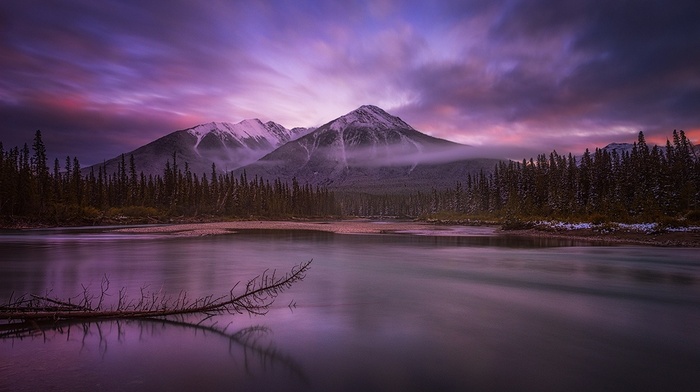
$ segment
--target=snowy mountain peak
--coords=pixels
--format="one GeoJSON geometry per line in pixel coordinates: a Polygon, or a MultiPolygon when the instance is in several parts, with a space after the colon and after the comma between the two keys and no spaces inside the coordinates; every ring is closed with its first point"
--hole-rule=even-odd
{"type": "Polygon", "coordinates": [[[627,153],[631,153],[631,152],[633,148],[633,144],[631,143],[611,143],[606,146],[602,149],[610,153],[615,152],[618,154],[627,153]]]}
{"type": "Polygon", "coordinates": [[[380,130],[397,129],[414,129],[398,117],[389,114],[379,107],[371,105],[363,105],[357,109],[333,121],[329,125],[330,129],[337,131],[350,127],[365,128],[369,127],[380,130]]]}
{"type": "MultiPolygon", "coordinates": [[[[178,163],[187,163],[190,171],[194,173],[211,173],[213,163],[218,171],[227,171],[249,166],[258,160],[265,175],[269,177],[272,169],[282,161],[281,172],[306,170],[311,172],[299,177],[311,181],[319,173],[328,171],[340,176],[352,168],[375,168],[385,165],[411,171],[424,162],[440,162],[458,157],[452,153],[464,146],[420,133],[402,120],[375,106],[365,105],[318,128],[294,128],[290,130],[272,121],[264,122],[256,118],[244,120],[237,123],[219,122],[210,122],[170,133],[129,153],[133,155],[139,171],[149,174],[159,174],[176,153],[178,163]]],[[[116,172],[121,161],[118,156],[102,164],[108,172],[116,172]]]]}
{"type": "Polygon", "coordinates": [[[247,119],[235,124],[224,122],[214,122],[201,124],[186,130],[189,133],[198,138],[194,148],[199,147],[203,140],[213,137],[223,140],[234,140],[242,145],[251,144],[246,142],[252,140],[265,143],[274,146],[278,146],[292,139],[294,135],[293,132],[278,124],[271,121],[264,123],[255,117],[254,119],[247,119]]]}

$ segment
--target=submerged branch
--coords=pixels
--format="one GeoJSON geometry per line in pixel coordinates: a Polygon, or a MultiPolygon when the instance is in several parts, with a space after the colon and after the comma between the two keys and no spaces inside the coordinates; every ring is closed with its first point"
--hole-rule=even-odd
{"type": "Polygon", "coordinates": [[[239,294],[235,293],[238,284],[234,285],[228,294],[217,297],[211,295],[195,299],[189,299],[184,291],[179,293],[177,297],[170,297],[160,293],[148,293],[142,287],[140,299],[136,300],[127,299],[124,288],[119,291],[117,306],[104,308],[103,301],[108,294],[109,280],[105,277],[102,282],[96,305],[92,305],[94,298],[84,286],[78,303],[71,303],[71,299],[63,300],[37,295],[26,295],[16,298],[11,298],[6,305],[0,307],[0,331],[6,331],[18,328],[25,329],[32,326],[36,327],[42,324],[54,324],[66,321],[87,320],[92,321],[114,319],[138,319],[199,314],[206,317],[224,313],[235,314],[245,313],[259,315],[266,314],[276,297],[296,282],[303,280],[312,260],[295,265],[289,272],[277,277],[276,271],[265,270],[262,274],[248,281],[243,292],[239,294]]]}

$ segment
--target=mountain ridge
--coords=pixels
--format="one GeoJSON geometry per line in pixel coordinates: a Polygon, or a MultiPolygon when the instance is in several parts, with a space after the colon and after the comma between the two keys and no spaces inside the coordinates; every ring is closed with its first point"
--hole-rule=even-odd
{"type": "MultiPolygon", "coordinates": [[[[295,178],[300,182],[327,187],[332,190],[374,192],[407,192],[454,186],[457,181],[466,181],[466,176],[481,171],[491,172],[499,159],[474,159],[475,149],[471,147],[422,133],[401,119],[374,105],[364,105],[316,128],[287,128],[272,121],[264,122],[256,118],[244,120],[234,124],[225,122],[210,122],[170,133],[125,155],[133,155],[137,172],[156,175],[162,174],[167,163],[177,159],[178,167],[199,175],[211,175],[213,163],[218,172],[244,173],[271,181],[278,178],[289,183],[295,178]]],[[[116,173],[122,161],[120,156],[85,170],[103,167],[108,174],[116,173]]]]}
{"type": "MultiPolygon", "coordinates": [[[[247,119],[237,123],[219,122],[209,122],[172,132],[149,143],[124,154],[128,156],[133,155],[138,171],[148,175],[161,175],[167,161],[172,162],[174,153],[180,163],[187,163],[190,171],[197,174],[210,173],[213,163],[220,170],[228,171],[253,162],[283,144],[306,133],[310,129],[298,127],[290,130],[281,125],[271,121],[264,123],[258,119],[247,119]]],[[[116,172],[121,161],[121,155],[101,163],[85,168],[84,171],[95,170],[102,166],[107,174],[116,172]]]]}
{"type": "Polygon", "coordinates": [[[429,189],[436,186],[441,188],[454,185],[459,178],[466,180],[466,175],[483,170],[491,171],[498,159],[475,159],[469,156],[475,153],[471,147],[421,133],[398,117],[394,116],[375,106],[364,105],[323,125],[309,133],[283,145],[251,164],[233,171],[270,180],[276,177],[288,182],[295,178],[302,183],[325,186],[333,190],[375,192],[403,192],[429,189]]]}

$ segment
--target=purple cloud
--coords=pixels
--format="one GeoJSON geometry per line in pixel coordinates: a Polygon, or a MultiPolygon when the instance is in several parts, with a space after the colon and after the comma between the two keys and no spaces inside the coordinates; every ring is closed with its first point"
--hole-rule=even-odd
{"type": "Polygon", "coordinates": [[[0,5],[0,140],[8,147],[31,141],[34,131],[41,128],[50,151],[58,156],[73,155],[88,165],[132,149],[175,130],[210,121],[236,121],[254,117],[276,121],[288,127],[320,125],[363,104],[377,104],[431,135],[490,148],[516,158],[554,149],[575,151],[616,141],[632,141],[641,129],[651,141],[662,142],[673,129],[683,129],[697,142],[700,137],[700,26],[700,11],[693,1],[619,3],[599,1],[450,1],[435,3],[384,0],[347,4],[335,2],[210,2],[201,4],[185,1],[77,1],[63,2],[5,2],[0,5]]]}

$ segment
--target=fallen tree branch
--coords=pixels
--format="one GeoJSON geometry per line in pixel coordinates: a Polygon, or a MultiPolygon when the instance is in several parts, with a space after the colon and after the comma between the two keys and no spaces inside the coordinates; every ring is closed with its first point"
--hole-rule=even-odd
{"type": "Polygon", "coordinates": [[[0,307],[0,330],[8,331],[17,328],[26,328],[30,325],[54,324],[62,321],[124,319],[162,318],[185,315],[198,314],[208,317],[222,313],[237,314],[245,313],[259,315],[266,314],[276,297],[294,283],[303,280],[312,260],[295,265],[288,273],[278,277],[275,271],[265,270],[262,274],[248,281],[243,292],[236,295],[237,282],[228,294],[214,298],[212,295],[190,300],[185,292],[181,292],[175,297],[169,297],[159,292],[155,293],[146,292],[145,288],[141,288],[141,297],[137,300],[130,300],[126,297],[125,288],[119,291],[118,302],[116,306],[105,308],[103,300],[108,295],[109,281],[105,276],[103,280],[97,306],[92,307],[93,297],[85,286],[78,303],[36,295],[26,295],[15,299],[11,298],[6,305],[0,307]]]}

